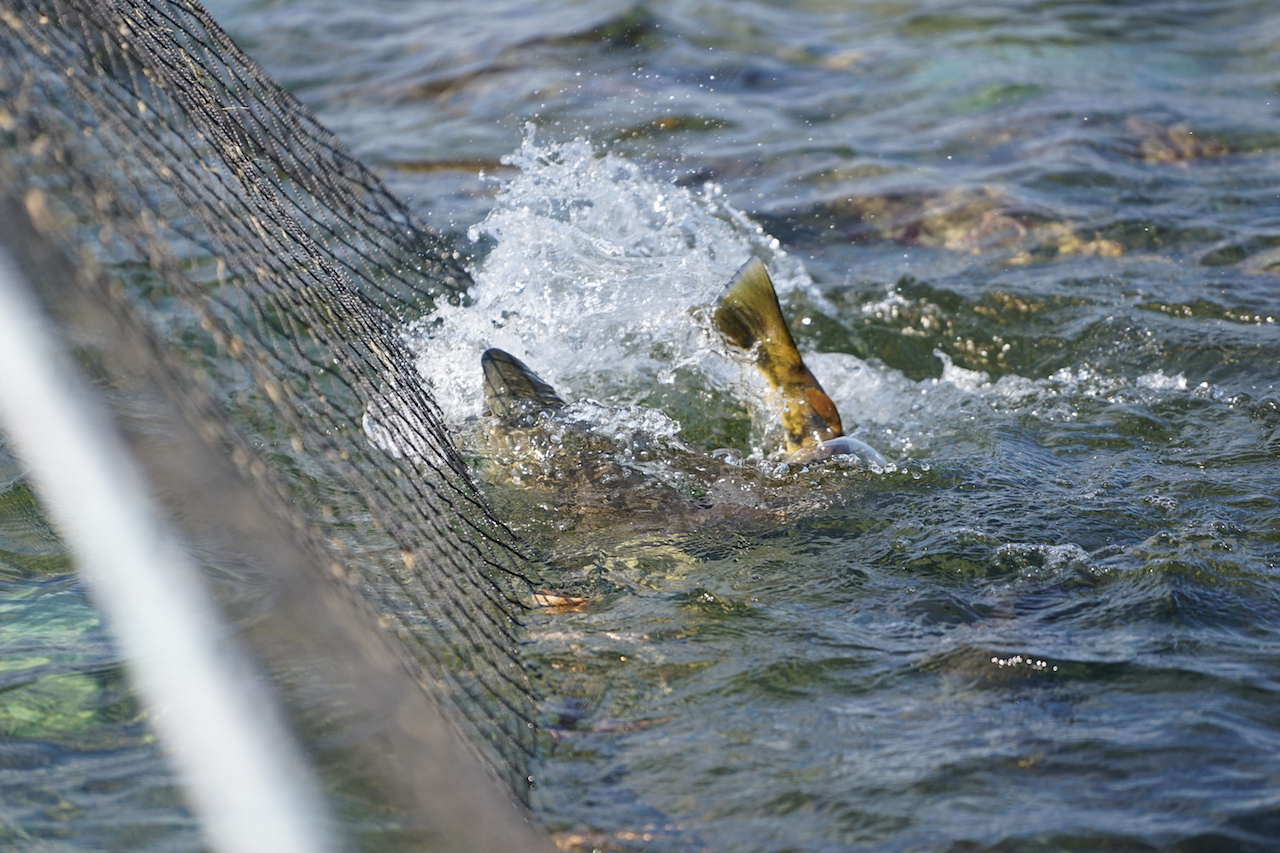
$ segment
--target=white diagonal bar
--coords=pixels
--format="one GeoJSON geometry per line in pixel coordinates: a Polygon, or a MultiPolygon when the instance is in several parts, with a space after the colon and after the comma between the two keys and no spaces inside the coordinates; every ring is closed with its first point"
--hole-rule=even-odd
{"type": "Polygon", "coordinates": [[[153,507],[145,480],[109,416],[68,361],[49,324],[13,261],[0,249],[0,420],[21,458],[30,466],[33,484],[71,548],[93,596],[129,664],[131,676],[214,848],[225,853],[328,853],[338,847],[316,782],[260,677],[237,650],[208,597],[196,568],[153,507]]]}

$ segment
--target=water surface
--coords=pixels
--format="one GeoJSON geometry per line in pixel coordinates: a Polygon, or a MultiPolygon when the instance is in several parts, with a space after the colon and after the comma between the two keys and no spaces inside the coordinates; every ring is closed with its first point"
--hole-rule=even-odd
{"type": "MultiPolygon", "coordinates": [[[[478,353],[487,344],[518,350],[568,398],[594,398],[618,433],[658,433],[658,458],[625,460],[690,500],[751,507],[702,527],[597,515],[529,490],[490,487],[520,531],[555,555],[565,584],[589,603],[536,615],[528,650],[547,672],[554,737],[541,773],[540,813],[569,849],[867,850],[1280,850],[1280,599],[1275,591],[1280,542],[1280,376],[1280,15],[1269,2],[679,2],[218,2],[210,9],[237,40],[474,260],[475,305],[446,312],[434,330],[410,329],[462,440],[479,428],[478,353]],[[769,260],[802,347],[854,432],[894,462],[881,473],[836,466],[783,470],[764,459],[768,430],[750,421],[751,379],[701,326],[698,312],[751,253],[769,260]]],[[[59,729],[9,731],[16,751],[68,761],[101,748],[110,763],[149,753],[112,699],[114,662],[62,565],[14,578],[6,607],[51,609],[76,630],[72,689],[90,699],[58,702],[59,729]],[[92,723],[68,730],[87,701],[92,723]]],[[[45,771],[26,763],[9,790],[40,790],[45,771]]],[[[29,834],[50,804],[4,817],[29,834]]],[[[117,784],[148,788],[152,763],[117,784]]],[[[80,805],[83,828],[108,808],[80,805]]],[[[186,820],[173,808],[152,824],[186,820]]]]}

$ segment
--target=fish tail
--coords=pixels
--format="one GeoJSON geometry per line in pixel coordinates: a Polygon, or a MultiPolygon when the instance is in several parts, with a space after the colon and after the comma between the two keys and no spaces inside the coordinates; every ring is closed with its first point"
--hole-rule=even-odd
{"type": "Polygon", "coordinates": [[[481,362],[486,403],[491,414],[506,423],[513,424],[532,419],[541,412],[562,408],[565,404],[551,385],[545,382],[520,360],[501,349],[491,348],[482,353],[481,362]]]}
{"type": "Polygon", "coordinates": [[[782,422],[787,434],[785,451],[790,455],[811,450],[821,443],[844,435],[838,410],[803,361],[781,310],[775,290],[764,264],[754,257],[737,272],[720,298],[714,316],[717,327],[729,343],[743,350],[754,353],[756,366],[781,398],[782,422]]]}

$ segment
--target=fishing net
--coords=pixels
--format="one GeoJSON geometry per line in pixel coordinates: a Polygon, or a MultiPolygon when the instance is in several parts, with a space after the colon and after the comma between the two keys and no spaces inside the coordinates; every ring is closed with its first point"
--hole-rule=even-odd
{"type": "MultiPolygon", "coordinates": [[[[90,281],[150,354],[203,438],[230,459],[317,566],[317,580],[343,591],[378,622],[420,688],[441,705],[518,797],[527,798],[538,737],[537,690],[518,646],[534,566],[477,491],[396,328],[445,300],[463,300],[470,280],[450,245],[424,225],[299,104],[238,50],[201,7],[185,0],[0,0],[0,190],[20,204],[40,234],[55,235],[70,256],[102,271],[90,281]]],[[[178,507],[190,531],[194,509],[178,507]]]]}

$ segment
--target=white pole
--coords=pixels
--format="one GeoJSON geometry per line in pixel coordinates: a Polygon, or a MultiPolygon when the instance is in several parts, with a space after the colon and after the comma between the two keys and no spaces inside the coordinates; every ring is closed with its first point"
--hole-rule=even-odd
{"type": "Polygon", "coordinates": [[[228,633],[209,600],[196,567],[152,507],[145,479],[111,420],[69,364],[49,324],[10,257],[0,249],[0,419],[21,458],[30,466],[33,484],[71,548],[91,592],[129,664],[131,675],[212,843],[221,853],[328,853],[338,848],[315,779],[254,669],[227,640],[228,633]]]}

